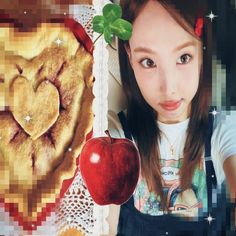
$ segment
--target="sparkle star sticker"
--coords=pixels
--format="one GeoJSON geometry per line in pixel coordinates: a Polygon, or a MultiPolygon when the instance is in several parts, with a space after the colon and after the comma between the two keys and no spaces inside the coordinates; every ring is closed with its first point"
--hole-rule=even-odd
{"type": "Polygon", "coordinates": [[[29,122],[32,118],[28,115],[24,118],[26,122],[29,122]]]}
{"type": "Polygon", "coordinates": [[[55,42],[57,45],[58,47],[64,42],[59,38],[58,37],[55,41],[55,42]]]}
{"type": "Polygon", "coordinates": [[[220,112],[216,111],[215,107],[213,110],[213,111],[210,112],[214,117],[220,112]]]}
{"type": "Polygon", "coordinates": [[[216,219],[214,218],[209,214],[208,217],[205,218],[205,220],[207,220],[210,225],[212,221],[216,219]]]}
{"type": "Polygon", "coordinates": [[[219,17],[216,15],[211,11],[209,15],[205,16],[208,17],[211,21],[212,22],[214,18],[219,17]]]}

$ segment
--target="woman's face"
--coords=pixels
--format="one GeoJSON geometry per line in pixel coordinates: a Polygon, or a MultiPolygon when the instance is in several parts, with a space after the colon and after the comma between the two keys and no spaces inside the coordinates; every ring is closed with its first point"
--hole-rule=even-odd
{"type": "Polygon", "coordinates": [[[165,123],[176,123],[184,120],[189,116],[191,105],[191,101],[196,93],[198,87],[201,63],[202,47],[201,42],[195,38],[181,27],[161,5],[156,1],[150,0],[142,10],[136,19],[133,24],[133,33],[128,46],[127,51],[135,76],[138,85],[143,96],[146,101],[158,114],[158,120],[165,123]]]}

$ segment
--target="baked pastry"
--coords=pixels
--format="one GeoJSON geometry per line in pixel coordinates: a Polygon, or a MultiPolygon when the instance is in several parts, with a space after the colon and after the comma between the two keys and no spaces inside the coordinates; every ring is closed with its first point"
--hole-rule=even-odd
{"type": "Polygon", "coordinates": [[[60,236],[73,236],[71,235],[76,236],[84,236],[84,234],[80,231],[76,230],[78,229],[73,228],[69,228],[69,229],[60,234],[60,236]]]}
{"type": "Polygon", "coordinates": [[[94,0],[12,0],[8,1],[4,0],[0,2],[0,22],[6,22],[4,18],[5,17],[9,18],[16,28],[18,27],[20,31],[32,31],[32,28],[37,26],[38,23],[55,22],[61,21],[61,19],[64,19],[66,13],[66,17],[73,18],[68,14],[69,10],[72,5],[92,5],[94,0]]]}
{"type": "Polygon", "coordinates": [[[87,134],[91,131],[93,119],[92,102],[94,97],[92,92],[93,80],[92,72],[93,56],[78,42],[72,31],[61,23],[40,23],[34,32],[18,32],[9,24],[2,23],[0,29],[0,109],[0,198],[4,198],[4,203],[15,203],[20,213],[24,219],[30,222],[36,221],[42,210],[47,204],[54,203],[60,192],[63,180],[73,177],[76,169],[76,159],[79,155],[87,134]]]}

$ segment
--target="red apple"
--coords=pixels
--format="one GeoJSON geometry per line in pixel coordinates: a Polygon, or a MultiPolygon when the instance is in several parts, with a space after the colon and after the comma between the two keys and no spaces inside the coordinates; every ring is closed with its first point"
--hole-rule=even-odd
{"type": "Polygon", "coordinates": [[[91,196],[96,203],[100,205],[115,204],[120,205],[127,201],[132,195],[137,184],[140,168],[140,162],[139,153],[133,142],[125,138],[112,138],[107,130],[105,131],[108,137],[99,137],[88,140],[84,146],[81,152],[79,161],[81,174],[91,196]]]}

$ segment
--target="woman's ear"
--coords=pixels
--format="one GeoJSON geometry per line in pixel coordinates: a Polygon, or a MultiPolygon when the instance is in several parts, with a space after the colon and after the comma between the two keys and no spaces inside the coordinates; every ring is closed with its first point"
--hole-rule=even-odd
{"type": "Polygon", "coordinates": [[[129,59],[130,64],[132,67],[132,62],[131,51],[129,45],[125,45],[124,47],[129,59]]]}

